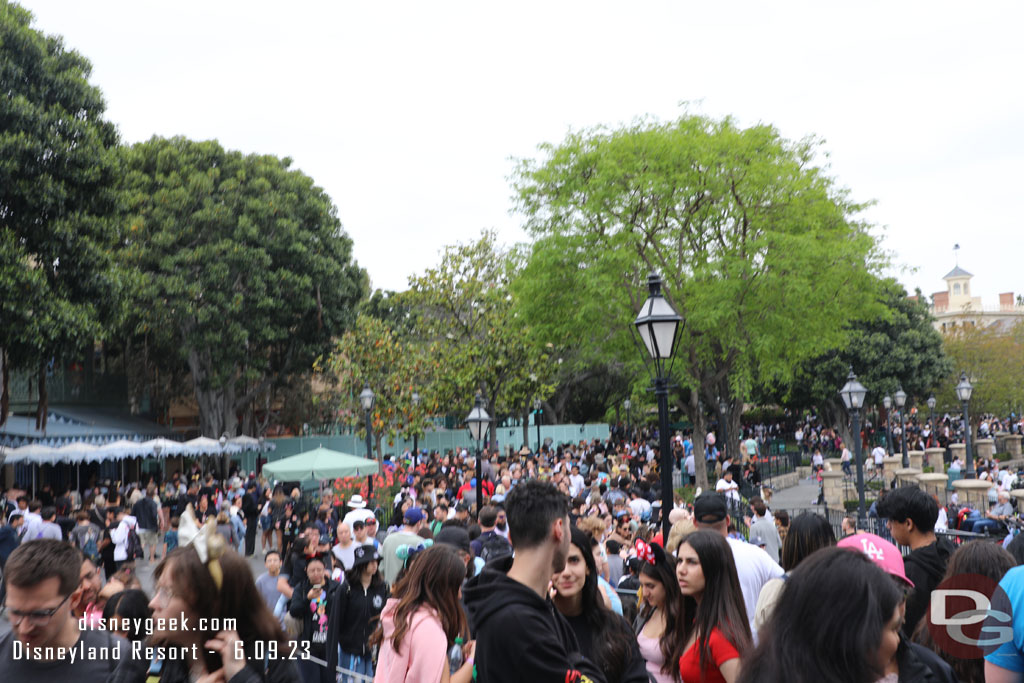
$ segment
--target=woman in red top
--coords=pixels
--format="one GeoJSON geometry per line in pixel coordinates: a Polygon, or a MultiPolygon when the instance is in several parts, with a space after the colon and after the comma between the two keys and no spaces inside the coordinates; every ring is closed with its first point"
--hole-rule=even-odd
{"type": "Polygon", "coordinates": [[[681,623],[681,638],[685,643],[679,662],[679,677],[685,682],[732,683],[738,678],[740,667],[740,653],[749,650],[753,643],[732,552],[724,537],[712,531],[697,531],[687,536],[681,544],[677,552],[676,576],[683,599],[681,623]]]}

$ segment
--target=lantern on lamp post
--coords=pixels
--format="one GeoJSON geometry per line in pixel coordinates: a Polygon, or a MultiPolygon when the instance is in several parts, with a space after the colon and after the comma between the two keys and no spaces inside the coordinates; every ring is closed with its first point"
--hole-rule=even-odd
{"type": "Polygon", "coordinates": [[[534,416],[537,438],[537,445],[535,453],[539,455],[541,447],[540,421],[542,413],[542,400],[538,398],[533,401],[534,416]]]}
{"type": "MultiPolygon", "coordinates": [[[[367,382],[358,397],[365,416],[366,445],[367,459],[374,460],[371,443],[372,439],[372,418],[371,414],[375,401],[375,395],[367,382]]],[[[368,490],[368,498],[371,498],[373,493],[373,473],[367,476],[368,490]]]]}
{"type": "Polygon", "coordinates": [[[955,389],[958,398],[962,404],[962,414],[965,444],[965,455],[967,462],[967,468],[964,479],[972,479],[976,476],[972,452],[971,439],[971,429],[969,421],[968,405],[973,391],[973,387],[967,377],[966,372],[962,372],[960,380],[955,389]]]}
{"type": "MultiPolygon", "coordinates": [[[[414,409],[414,417],[418,420],[418,410],[422,399],[418,392],[414,391],[411,397],[414,409]]],[[[413,451],[414,467],[418,456],[418,425],[414,425],[413,430],[414,443],[413,451]]]]}
{"type": "Polygon", "coordinates": [[[645,361],[652,378],[658,406],[660,450],[661,461],[660,466],[662,495],[661,518],[664,539],[668,539],[670,528],[669,513],[673,510],[674,499],[672,485],[673,456],[669,443],[668,406],[668,389],[674,348],[683,319],[672,307],[662,294],[662,278],[656,273],[651,273],[648,278],[649,295],[633,323],[649,357],[649,362],[645,361]]]}
{"type": "Polygon", "coordinates": [[[934,394],[931,394],[927,400],[927,404],[929,409],[929,423],[930,427],[929,434],[929,445],[935,437],[936,426],[934,422],[934,409],[937,403],[934,394]]]}
{"type": "Polygon", "coordinates": [[[894,396],[894,402],[898,410],[900,422],[901,449],[902,455],[901,467],[905,468],[909,468],[909,462],[906,441],[906,421],[904,413],[904,408],[906,401],[907,395],[900,386],[894,396]]]}
{"type": "Polygon", "coordinates": [[[855,447],[855,452],[858,498],[858,519],[860,525],[866,518],[862,448],[859,419],[860,411],[863,406],[867,390],[858,380],[851,367],[847,382],[839,392],[844,403],[851,416],[853,439],[855,447]]]}
{"type": "Polygon", "coordinates": [[[482,507],[482,491],[483,487],[482,476],[482,440],[487,431],[491,419],[484,407],[485,403],[482,394],[477,394],[473,408],[467,417],[466,422],[471,436],[476,442],[477,449],[475,466],[477,515],[482,507]]]}
{"type": "Polygon", "coordinates": [[[883,399],[883,406],[886,412],[885,428],[886,446],[886,455],[890,456],[894,451],[891,434],[891,412],[893,403],[892,396],[886,395],[883,399]]]}

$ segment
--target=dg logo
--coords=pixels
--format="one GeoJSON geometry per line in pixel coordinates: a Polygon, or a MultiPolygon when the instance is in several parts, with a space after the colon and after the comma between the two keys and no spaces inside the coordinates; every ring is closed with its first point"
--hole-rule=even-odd
{"type": "Polygon", "coordinates": [[[952,577],[938,585],[931,594],[928,618],[929,632],[938,646],[952,656],[964,659],[978,659],[994,651],[1001,645],[1013,640],[1013,618],[1009,599],[996,582],[987,577],[974,574],[964,574],[952,577]]]}

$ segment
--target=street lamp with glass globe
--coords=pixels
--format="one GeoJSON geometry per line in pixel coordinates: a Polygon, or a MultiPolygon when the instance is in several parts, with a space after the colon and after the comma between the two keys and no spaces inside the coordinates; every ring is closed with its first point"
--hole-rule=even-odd
{"type": "MultiPolygon", "coordinates": [[[[358,397],[365,416],[366,438],[366,445],[367,459],[374,460],[371,444],[372,436],[372,425],[371,412],[373,408],[375,400],[375,395],[367,382],[358,397]]],[[[373,474],[367,476],[368,486],[368,498],[373,496],[373,474]]]]}
{"type": "Polygon", "coordinates": [[[927,400],[927,404],[929,409],[929,420],[930,428],[929,441],[936,438],[935,436],[936,430],[936,426],[934,422],[934,409],[937,403],[934,394],[931,394],[927,400]]]}
{"type": "Polygon", "coordinates": [[[491,418],[484,408],[485,403],[482,395],[477,394],[474,407],[466,418],[466,422],[471,436],[476,442],[477,447],[475,472],[476,476],[476,499],[478,516],[482,506],[482,492],[483,488],[482,473],[482,440],[487,431],[491,418]]]}
{"type": "Polygon", "coordinates": [[[899,424],[900,428],[902,457],[901,465],[904,469],[909,467],[909,462],[906,441],[906,421],[904,413],[904,408],[906,401],[907,395],[900,386],[895,394],[893,398],[898,411],[900,422],[899,424]]]}
{"type": "Polygon", "coordinates": [[[626,411],[626,426],[627,438],[631,440],[630,433],[631,435],[631,406],[632,404],[631,399],[627,398],[623,402],[623,406],[626,411]]]}
{"type": "MultiPolygon", "coordinates": [[[[418,392],[414,391],[411,397],[414,408],[414,419],[418,419],[418,409],[421,402],[421,397],[418,392]]],[[[413,430],[414,443],[413,451],[414,467],[418,456],[418,425],[414,425],[413,430]]]]}
{"type": "Polygon", "coordinates": [[[541,444],[540,421],[542,413],[542,400],[538,398],[533,401],[534,416],[537,438],[537,444],[535,454],[540,454],[541,444]]]}
{"type": "Polygon", "coordinates": [[[891,412],[893,403],[892,396],[886,395],[883,399],[883,406],[886,411],[886,429],[885,431],[887,456],[891,455],[894,451],[891,434],[891,423],[892,417],[891,412]]]}
{"type": "Polygon", "coordinates": [[[969,421],[968,405],[973,391],[973,387],[967,377],[966,372],[962,372],[960,380],[955,389],[958,398],[962,404],[962,414],[965,443],[965,455],[967,462],[967,468],[964,479],[972,479],[976,477],[972,452],[971,439],[971,429],[969,421]]]}
{"type": "Polygon", "coordinates": [[[673,508],[674,499],[672,485],[673,456],[669,444],[668,405],[668,385],[671,374],[671,360],[681,324],[683,319],[672,307],[662,294],[662,278],[656,273],[651,273],[648,278],[649,295],[633,323],[652,362],[646,365],[652,376],[658,407],[659,425],[661,485],[662,495],[661,518],[664,539],[668,539],[670,528],[669,514],[673,508]]]}
{"type": "Polygon", "coordinates": [[[858,497],[858,515],[859,525],[866,521],[862,449],[859,418],[861,409],[863,405],[867,390],[858,380],[851,367],[847,382],[839,392],[844,403],[851,416],[856,466],[858,497]]]}

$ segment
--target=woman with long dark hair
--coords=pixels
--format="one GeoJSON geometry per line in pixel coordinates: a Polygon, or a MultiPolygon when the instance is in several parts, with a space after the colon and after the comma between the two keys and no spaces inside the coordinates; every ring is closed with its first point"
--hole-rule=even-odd
{"type": "MultiPolygon", "coordinates": [[[[782,567],[787,572],[794,570],[801,561],[819,549],[836,545],[835,533],[825,517],[811,512],[804,512],[792,519],[789,526],[789,530],[783,542],[780,559],[782,567]]],[[[759,632],[766,623],[778,600],[785,583],[785,578],[774,578],[765,583],[759,594],[755,609],[754,622],[755,631],[759,632]]]]}
{"type": "Polygon", "coordinates": [[[645,663],[628,623],[606,607],[598,589],[598,573],[589,535],[577,528],[572,526],[570,547],[565,567],[562,572],[554,576],[552,599],[557,609],[563,614],[575,633],[582,654],[597,665],[606,675],[608,683],[648,683],[648,678],[645,663]]]}
{"type": "Polygon", "coordinates": [[[375,629],[378,618],[389,596],[388,588],[379,569],[379,559],[373,546],[359,546],[354,550],[352,567],[345,573],[345,581],[336,594],[336,602],[331,611],[333,616],[328,642],[340,645],[340,664],[344,669],[373,677],[372,654],[369,644],[369,639],[375,629]]]}
{"type": "Polygon", "coordinates": [[[292,659],[308,653],[301,646],[288,642],[257,588],[247,561],[231,549],[227,549],[222,537],[207,525],[193,544],[173,550],[158,564],[154,572],[155,594],[149,604],[157,628],[150,637],[152,644],[170,647],[193,648],[201,654],[199,659],[163,659],[158,675],[160,683],[187,683],[221,670],[224,680],[261,680],[267,683],[297,683],[300,677],[292,659]],[[199,631],[198,624],[218,625],[233,626],[235,630],[199,631]],[[194,629],[179,628],[186,617],[194,629]],[[235,679],[243,671],[249,675],[235,679]]]}
{"type": "Polygon", "coordinates": [[[447,653],[457,638],[464,637],[468,630],[464,611],[460,602],[462,584],[466,574],[466,564],[451,546],[437,544],[417,554],[416,560],[408,566],[408,572],[394,585],[394,590],[383,611],[379,626],[370,640],[370,646],[380,646],[375,681],[383,683],[415,683],[439,681],[458,683],[469,683],[473,674],[473,658],[471,653],[461,668],[454,673],[449,673],[447,653]]]}
{"type": "Polygon", "coordinates": [[[890,576],[862,553],[840,548],[825,548],[804,559],[788,577],[782,595],[764,630],[759,632],[760,642],[740,671],[739,683],[818,683],[822,681],[843,681],[847,683],[873,683],[881,678],[898,647],[903,593],[890,576]]]}
{"type": "Polygon", "coordinates": [[[682,626],[680,639],[684,642],[683,651],[680,656],[678,676],[685,681],[694,680],[731,683],[736,680],[740,667],[740,653],[748,651],[752,642],[748,619],[732,552],[724,537],[713,531],[705,530],[692,533],[683,540],[677,552],[676,576],[682,597],[682,626]]]}
{"type": "Polygon", "coordinates": [[[639,580],[643,603],[634,625],[639,649],[646,662],[646,669],[656,683],[672,683],[677,679],[679,660],[684,642],[681,638],[681,614],[682,598],[672,564],[660,546],[639,540],[634,545],[641,562],[639,580]]]}

